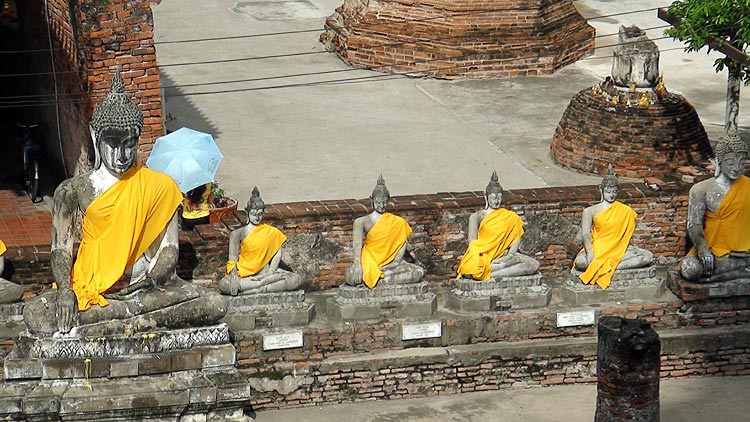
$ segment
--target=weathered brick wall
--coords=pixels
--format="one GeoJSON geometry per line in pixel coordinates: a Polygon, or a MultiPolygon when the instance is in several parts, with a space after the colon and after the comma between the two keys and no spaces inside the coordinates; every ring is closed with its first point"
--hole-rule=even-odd
{"type": "MultiPolygon", "coordinates": [[[[306,248],[291,246],[283,258],[294,270],[301,271],[311,290],[330,289],[342,283],[346,269],[351,263],[351,232],[354,219],[369,212],[369,200],[334,200],[267,205],[265,220],[285,232],[293,245],[302,237],[315,237],[306,248]],[[316,254],[320,249],[328,252],[316,254]]],[[[572,260],[582,244],[575,238],[583,209],[599,201],[600,193],[596,186],[513,190],[504,192],[504,205],[520,214],[527,223],[521,250],[540,260],[542,273],[550,278],[566,274],[572,264],[572,260]]],[[[466,227],[469,215],[485,206],[482,192],[464,192],[394,197],[389,211],[406,218],[414,229],[409,241],[414,248],[413,255],[426,267],[429,279],[442,281],[454,277],[459,258],[466,249],[466,227]]],[[[687,186],[664,186],[657,192],[642,184],[621,184],[620,199],[638,212],[638,223],[634,236],[635,243],[654,252],[660,258],[675,259],[684,255],[687,200],[687,186]]],[[[183,262],[192,269],[195,278],[212,278],[219,274],[227,256],[227,229],[216,225],[202,227],[182,249],[198,255],[200,263],[189,264],[190,256],[183,255],[183,262]],[[216,263],[214,267],[207,267],[204,262],[216,263]]],[[[239,219],[224,219],[230,230],[240,225],[239,219]]]]}
{"type": "MultiPolygon", "coordinates": [[[[352,358],[335,357],[319,362],[309,362],[290,358],[285,361],[284,369],[270,370],[265,374],[250,375],[251,382],[257,376],[256,389],[252,404],[256,410],[327,403],[379,399],[409,398],[508,388],[596,382],[596,337],[565,341],[543,340],[530,343],[471,345],[449,347],[428,347],[393,353],[366,353],[352,358]],[[282,383],[287,388],[278,388],[282,383]]],[[[662,332],[661,378],[673,378],[687,376],[719,376],[750,375],[750,351],[746,330],[736,335],[727,330],[699,334],[688,331],[669,330],[662,332]]],[[[255,366],[265,366],[267,360],[255,362],[255,366]]],[[[269,357],[281,352],[266,352],[269,357]]],[[[243,339],[238,338],[237,343],[242,345],[243,339]]]]}
{"type": "Polygon", "coordinates": [[[595,30],[583,19],[569,0],[497,0],[493,1],[459,0],[346,0],[326,21],[321,40],[329,50],[336,52],[344,61],[355,66],[386,72],[406,72],[413,75],[443,78],[477,78],[524,75],[548,74],[593,52],[595,30]]]}
{"type": "Polygon", "coordinates": [[[639,178],[671,174],[676,167],[700,163],[713,155],[709,140],[695,109],[684,97],[672,93],[665,101],[659,101],[646,107],[629,107],[624,104],[613,105],[602,96],[594,94],[591,89],[585,89],[577,94],[570,102],[555,132],[551,145],[551,155],[558,164],[588,173],[604,174],[608,164],[612,163],[618,175],[639,178]]]}
{"type": "Polygon", "coordinates": [[[30,111],[29,120],[40,121],[45,124],[44,138],[46,150],[53,164],[58,163],[57,172],[62,176],[65,171],[69,176],[89,169],[94,160],[88,125],[93,109],[107,93],[114,70],[119,66],[128,92],[144,113],[145,122],[139,156],[145,159],[155,138],[164,134],[159,76],[153,39],[153,19],[150,7],[151,0],[48,0],[46,12],[43,0],[17,1],[26,47],[30,49],[47,49],[52,43],[54,67],[47,52],[34,54],[28,66],[30,72],[47,74],[37,76],[31,84],[38,94],[44,94],[48,104],[30,111]],[[54,106],[55,79],[60,101],[54,106]],[[49,38],[46,23],[49,27],[49,38]]]}

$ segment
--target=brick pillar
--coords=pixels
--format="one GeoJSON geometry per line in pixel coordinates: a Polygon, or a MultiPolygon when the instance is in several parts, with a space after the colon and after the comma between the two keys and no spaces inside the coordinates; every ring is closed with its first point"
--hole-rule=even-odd
{"type": "Polygon", "coordinates": [[[115,69],[120,67],[127,94],[130,95],[143,112],[145,125],[140,140],[139,156],[142,160],[150,151],[155,138],[164,134],[164,129],[161,102],[161,90],[153,36],[153,17],[150,5],[153,0],[80,0],[81,16],[81,35],[87,71],[86,78],[90,94],[92,108],[99,104],[108,91],[115,69]]]}
{"type": "Polygon", "coordinates": [[[660,339],[648,322],[640,319],[628,319],[611,316],[605,316],[600,319],[598,326],[597,368],[598,392],[595,422],[633,421],[638,422],[656,422],[660,421],[659,388],[660,362],[660,339]]]}

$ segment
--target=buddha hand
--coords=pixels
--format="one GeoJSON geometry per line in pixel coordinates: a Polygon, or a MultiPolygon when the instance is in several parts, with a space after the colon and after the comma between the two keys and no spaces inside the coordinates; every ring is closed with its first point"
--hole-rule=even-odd
{"type": "Polygon", "coordinates": [[[72,289],[68,287],[61,287],[57,292],[56,316],[58,325],[58,331],[62,333],[69,333],[76,324],[78,313],[76,296],[72,289]]]}

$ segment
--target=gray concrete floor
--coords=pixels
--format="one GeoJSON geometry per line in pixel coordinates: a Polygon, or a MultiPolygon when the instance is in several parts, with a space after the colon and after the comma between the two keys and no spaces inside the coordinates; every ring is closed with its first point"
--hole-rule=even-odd
{"type": "MultiPolygon", "coordinates": [[[[440,421],[473,422],[577,422],[594,420],[596,401],[596,384],[518,389],[450,395],[426,398],[385,401],[368,401],[353,403],[257,412],[255,420],[261,422],[303,421],[308,422],[326,422],[340,420],[363,422],[426,422],[440,421]]],[[[750,387],[750,376],[738,377],[695,378],[662,380],[660,387],[660,408],[661,422],[733,422],[747,420],[750,413],[750,403],[747,399],[747,392],[750,387]]]]}
{"type": "MultiPolygon", "coordinates": [[[[645,29],[663,26],[653,10],[614,16],[610,15],[667,5],[670,1],[636,0],[576,0],[575,5],[598,31],[596,54],[549,76],[500,79],[452,81],[409,78],[350,68],[333,54],[326,52],[318,40],[325,19],[343,0],[250,1],[220,0],[164,0],[153,4],[158,61],[166,90],[165,105],[168,129],[185,126],[213,133],[225,156],[216,178],[230,194],[245,202],[253,185],[258,185],[266,202],[353,198],[366,198],[382,172],[393,195],[483,189],[492,170],[497,170],[503,186],[510,189],[599,183],[599,179],[559,168],[550,161],[549,146],[554,130],[572,95],[610,75],[611,53],[619,24],[636,24],[645,29]],[[232,37],[250,34],[272,35],[201,42],[167,43],[178,40],[232,37]],[[308,30],[313,32],[281,33],[308,30]]],[[[663,27],[647,31],[662,49],[661,66],[667,87],[686,96],[695,106],[713,141],[721,132],[725,107],[726,73],[715,74],[712,64],[716,54],[684,53],[680,45],[662,37],[663,27]]],[[[750,111],[741,106],[740,125],[746,125],[750,111]]],[[[744,88],[742,100],[745,105],[750,91],[744,88]]]]}

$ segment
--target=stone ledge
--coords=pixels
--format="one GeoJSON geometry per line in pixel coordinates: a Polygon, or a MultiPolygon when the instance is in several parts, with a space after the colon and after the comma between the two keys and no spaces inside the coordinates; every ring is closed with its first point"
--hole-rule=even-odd
{"type": "Polygon", "coordinates": [[[712,283],[701,283],[686,281],[676,269],[668,272],[668,284],[670,289],[685,302],[691,302],[712,299],[750,295],[750,279],[741,279],[729,281],[712,283]]]}
{"type": "MultiPolygon", "coordinates": [[[[512,342],[501,342],[442,347],[413,348],[401,350],[365,353],[349,356],[339,356],[328,358],[322,361],[318,369],[321,374],[328,374],[340,371],[365,370],[374,371],[389,368],[400,368],[417,365],[442,364],[453,364],[457,362],[464,366],[477,365],[490,358],[507,360],[520,359],[546,359],[570,356],[595,356],[597,352],[597,337],[583,337],[581,338],[565,338],[512,342]]],[[[750,327],[746,326],[702,329],[687,329],[657,330],[662,341],[662,355],[680,355],[691,352],[712,351],[730,348],[750,348],[750,327]]]]}

